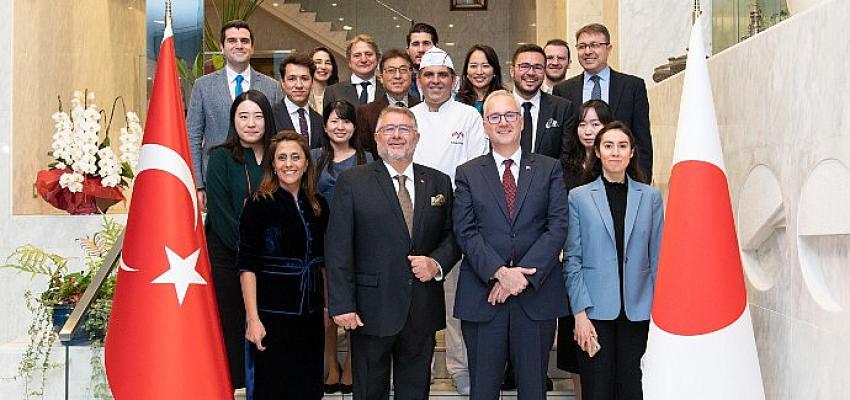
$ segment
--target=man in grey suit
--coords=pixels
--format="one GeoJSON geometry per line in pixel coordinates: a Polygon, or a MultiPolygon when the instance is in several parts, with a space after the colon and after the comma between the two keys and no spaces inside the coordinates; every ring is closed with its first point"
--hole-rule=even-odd
{"type": "Polygon", "coordinates": [[[285,96],[280,102],[274,104],[272,109],[277,131],[289,130],[298,132],[304,137],[311,148],[320,148],[324,137],[323,118],[308,105],[316,67],[309,55],[296,53],[286,58],[280,66],[281,83],[285,96]]]}
{"type": "Polygon", "coordinates": [[[514,97],[522,113],[523,121],[523,128],[520,142],[523,151],[541,154],[558,159],[567,154],[568,146],[570,142],[569,135],[574,134],[576,120],[577,106],[569,100],[542,92],[541,87],[544,81],[546,65],[546,55],[543,49],[533,44],[525,44],[517,48],[513,57],[513,65],[510,71],[514,84],[514,97]]]}
{"type": "Polygon", "coordinates": [[[385,92],[380,82],[376,79],[376,71],[381,54],[378,46],[371,35],[359,34],[349,41],[346,50],[349,68],[352,72],[350,80],[339,82],[326,88],[323,100],[324,109],[335,100],[345,100],[357,107],[370,103],[385,96],[385,92]]]}
{"type": "Polygon", "coordinates": [[[235,97],[247,90],[254,89],[261,91],[272,105],[281,100],[282,95],[279,83],[272,78],[255,71],[250,66],[250,60],[254,50],[253,46],[254,38],[249,26],[245,21],[235,20],[223,25],[220,32],[220,39],[225,60],[225,67],[198,79],[193,85],[187,117],[187,127],[198,197],[199,208],[206,209],[206,197],[204,189],[205,171],[210,149],[225,140],[229,127],[230,108],[235,97]]]}
{"type": "Polygon", "coordinates": [[[506,359],[510,358],[515,366],[519,399],[544,400],[546,368],[555,333],[556,319],[568,313],[566,293],[559,259],[567,234],[568,212],[562,172],[559,160],[522,150],[519,137],[524,123],[511,93],[500,90],[490,94],[484,104],[485,126],[493,151],[457,167],[453,219],[455,238],[464,256],[460,269],[454,315],[461,320],[463,336],[466,343],[471,381],[470,399],[498,399],[506,359]]]}
{"type": "Polygon", "coordinates": [[[568,99],[578,106],[591,99],[600,99],[608,103],[615,119],[625,123],[632,131],[635,137],[639,164],[645,174],[647,184],[652,177],[653,154],[649,115],[649,106],[645,83],[641,78],[618,72],[610,68],[607,61],[612,48],[609,30],[602,24],[589,24],[578,30],[576,34],[577,59],[585,72],[555,86],[551,94],[568,99]]]}

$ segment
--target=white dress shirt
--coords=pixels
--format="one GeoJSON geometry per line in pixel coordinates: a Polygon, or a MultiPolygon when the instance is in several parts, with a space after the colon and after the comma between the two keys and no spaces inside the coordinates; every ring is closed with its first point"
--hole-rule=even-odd
{"type": "Polygon", "coordinates": [[[529,100],[524,99],[515,92],[513,94],[520,112],[522,118],[524,118],[525,111],[522,105],[526,102],[531,102],[532,106],[530,110],[532,121],[531,153],[535,151],[536,139],[541,95],[539,89],[536,94],[529,100]]]}
{"type": "Polygon", "coordinates": [[[305,118],[307,122],[307,138],[310,139],[309,144],[312,139],[312,133],[310,132],[312,128],[310,122],[310,110],[308,105],[301,107],[297,105],[293,102],[287,96],[284,100],[285,105],[288,113],[293,125],[295,131],[303,135],[306,133],[301,132],[298,110],[303,108],[305,111],[305,118]]]}
{"type": "Polygon", "coordinates": [[[519,173],[520,169],[521,156],[522,152],[521,147],[518,147],[516,151],[508,158],[504,157],[495,151],[492,152],[496,164],[499,175],[500,181],[502,181],[505,171],[505,165],[504,161],[508,159],[512,159],[512,164],[510,169],[514,180],[515,184],[518,184],[519,173]]]}
{"type": "Polygon", "coordinates": [[[367,88],[368,98],[367,104],[375,100],[376,88],[376,77],[373,75],[370,79],[366,80],[362,79],[353,73],[351,76],[351,82],[355,87],[358,98],[359,98],[361,93],[362,89],[361,83],[365,81],[371,82],[370,83],[367,88]]]}
{"type": "Polygon", "coordinates": [[[242,93],[243,93],[251,89],[250,88],[251,66],[247,67],[242,73],[237,73],[230,68],[226,63],[225,65],[225,69],[228,82],[229,91],[231,96],[231,98],[235,100],[236,86],[236,79],[237,75],[242,75],[244,79],[243,78],[242,85],[242,93]]]}

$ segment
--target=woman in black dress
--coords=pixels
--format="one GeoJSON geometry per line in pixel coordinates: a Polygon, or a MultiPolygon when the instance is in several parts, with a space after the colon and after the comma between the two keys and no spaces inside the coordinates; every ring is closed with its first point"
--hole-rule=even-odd
{"type": "Polygon", "coordinates": [[[247,198],[259,187],[263,174],[263,157],[271,138],[276,132],[271,105],[263,93],[256,90],[248,90],[235,99],[230,110],[230,127],[226,141],[211,150],[207,168],[205,185],[207,198],[206,236],[223,335],[229,363],[231,382],[234,388],[245,388],[245,348],[244,339],[245,317],[238,272],[236,268],[236,250],[239,237],[239,219],[247,198]]]}
{"type": "MultiPolygon", "coordinates": [[[[589,100],[580,106],[578,112],[579,120],[576,126],[576,130],[570,139],[569,152],[563,162],[564,176],[567,191],[587,183],[600,173],[592,171],[593,149],[595,137],[605,125],[613,121],[613,116],[607,103],[601,100],[589,100]]],[[[572,314],[559,319],[558,323],[557,344],[557,367],[573,374],[573,378],[576,400],[581,400],[581,386],[579,376],[578,354],[579,348],[574,338],[575,319],[572,314]]]]}
{"type": "Polygon", "coordinates": [[[288,398],[309,400],[323,397],[323,356],[324,332],[323,311],[324,306],[322,270],[324,266],[324,237],[328,216],[328,205],[316,191],[315,167],[311,159],[308,145],[301,135],[293,131],[283,131],[273,137],[264,158],[264,178],[257,192],[247,201],[241,218],[238,263],[247,322],[246,338],[249,342],[246,354],[248,399],[259,400],[288,398]]]}

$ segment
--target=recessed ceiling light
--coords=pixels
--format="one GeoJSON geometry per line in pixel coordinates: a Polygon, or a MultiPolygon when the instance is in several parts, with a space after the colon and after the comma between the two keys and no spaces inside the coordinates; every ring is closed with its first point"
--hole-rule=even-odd
{"type": "Polygon", "coordinates": [[[528,25],[531,27],[536,27],[536,23],[532,23],[528,25]]]}
{"type": "Polygon", "coordinates": [[[345,25],[344,27],[343,25],[343,30],[349,31],[353,29],[351,26],[345,25]]]}
{"type": "Polygon", "coordinates": [[[276,3],[272,3],[272,4],[274,7],[278,7],[279,5],[279,3],[275,2],[276,3]]]}
{"type": "Polygon", "coordinates": [[[332,8],[333,7],[337,7],[337,3],[331,3],[332,8]]]}
{"type": "Polygon", "coordinates": [[[448,42],[444,44],[448,47],[454,47],[456,43],[452,42],[448,42]]]}
{"type": "Polygon", "coordinates": [[[344,22],[344,18],[342,17],[341,17],[337,19],[339,20],[338,21],[342,22],[343,20],[344,22]]]}
{"type": "Polygon", "coordinates": [[[400,28],[400,25],[395,25],[395,28],[400,28]]]}
{"type": "Polygon", "coordinates": [[[454,28],[454,24],[449,24],[448,27],[450,28],[454,28]]]}

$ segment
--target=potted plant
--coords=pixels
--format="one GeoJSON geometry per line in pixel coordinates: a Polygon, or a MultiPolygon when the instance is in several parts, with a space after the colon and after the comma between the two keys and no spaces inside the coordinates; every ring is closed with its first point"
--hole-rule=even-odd
{"type": "MultiPolygon", "coordinates": [[[[18,366],[19,376],[24,379],[26,398],[43,396],[48,370],[56,366],[50,359],[52,350],[58,338],[58,333],[100,267],[107,253],[115,244],[123,229],[122,225],[110,219],[104,218],[101,230],[91,236],[77,239],[84,252],[81,271],[73,271],[71,265],[75,259],[48,252],[29,244],[18,248],[8,256],[2,268],[8,268],[31,274],[33,278],[39,276],[48,277],[47,289],[37,294],[29,290],[24,293],[24,300],[33,317],[28,330],[30,341],[18,366]]],[[[90,389],[92,397],[96,399],[111,398],[105,378],[100,350],[107,327],[115,285],[115,274],[112,274],[100,290],[75,338],[65,345],[88,344],[92,347],[92,372],[90,389]]]]}

